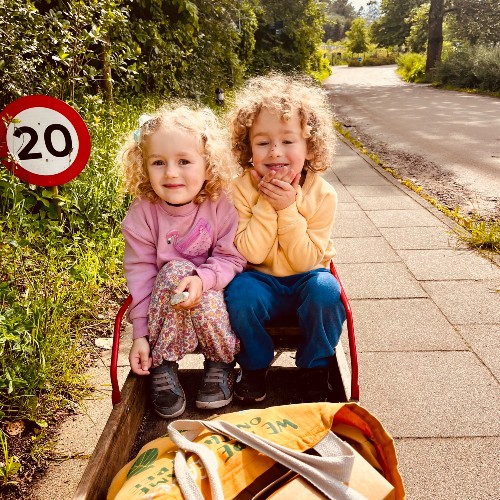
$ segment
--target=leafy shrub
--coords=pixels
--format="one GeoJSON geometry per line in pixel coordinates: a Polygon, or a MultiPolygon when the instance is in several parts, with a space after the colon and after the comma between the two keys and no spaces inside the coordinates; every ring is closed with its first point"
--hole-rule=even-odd
{"type": "Polygon", "coordinates": [[[405,81],[419,83],[426,81],[425,69],[426,61],[426,56],[422,54],[412,53],[406,53],[398,56],[396,60],[398,67],[398,72],[405,81]]]}
{"type": "Polygon", "coordinates": [[[438,66],[435,76],[439,83],[456,87],[482,90],[494,92],[500,91],[500,47],[475,46],[477,47],[466,47],[458,49],[450,53],[446,59],[438,66]]]}
{"type": "Polygon", "coordinates": [[[391,54],[387,55],[373,54],[375,55],[369,55],[365,57],[353,58],[347,59],[347,65],[351,67],[376,66],[395,64],[395,56],[391,54]],[[358,60],[361,58],[361,61],[358,60]]]}

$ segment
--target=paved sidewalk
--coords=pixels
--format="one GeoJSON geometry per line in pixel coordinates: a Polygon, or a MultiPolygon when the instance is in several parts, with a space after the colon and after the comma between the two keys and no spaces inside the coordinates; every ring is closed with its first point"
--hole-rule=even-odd
{"type": "Polygon", "coordinates": [[[451,231],[452,223],[423,199],[397,182],[393,177],[354,150],[350,145],[343,142],[338,147],[333,170],[326,175],[338,192],[339,208],[334,230],[334,239],[337,251],[336,266],[352,306],[359,357],[361,403],[380,420],[395,439],[401,470],[409,500],[446,499],[497,499],[500,491],[500,414],[500,266],[458,245],[451,231]]]}
{"type": "MultiPolygon", "coordinates": [[[[338,191],[339,203],[333,238],[337,249],[336,266],[352,306],[359,357],[361,403],[379,419],[395,439],[401,470],[409,500],[446,499],[496,499],[500,490],[500,470],[498,449],[500,445],[499,392],[500,360],[500,266],[458,245],[451,231],[453,224],[424,200],[403,186],[344,141],[339,139],[334,168],[325,175],[338,191]]],[[[106,352],[102,366],[94,370],[93,376],[102,397],[90,403],[88,409],[93,421],[82,413],[64,426],[57,450],[76,457],[53,467],[48,475],[34,491],[34,498],[39,500],[52,499],[55,490],[59,498],[71,498],[111,409],[108,373],[109,356],[106,352]]],[[[122,382],[128,369],[127,355],[129,343],[123,338],[120,361],[122,382]]],[[[202,364],[200,357],[194,357],[185,363],[192,368],[202,364]]]]}

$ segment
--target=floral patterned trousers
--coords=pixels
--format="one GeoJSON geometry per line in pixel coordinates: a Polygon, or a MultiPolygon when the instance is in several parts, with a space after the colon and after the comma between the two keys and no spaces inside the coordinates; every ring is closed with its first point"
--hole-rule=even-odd
{"type": "Polygon", "coordinates": [[[176,309],[169,304],[175,290],[182,278],[193,274],[195,266],[188,261],[171,261],[164,265],[157,277],[152,292],[148,314],[149,339],[154,368],[164,361],[177,361],[181,359],[187,354],[193,352],[199,344],[201,351],[206,358],[212,361],[229,363],[233,361],[240,348],[239,342],[231,328],[222,290],[208,290],[202,293],[200,305],[188,310],[176,309]]]}

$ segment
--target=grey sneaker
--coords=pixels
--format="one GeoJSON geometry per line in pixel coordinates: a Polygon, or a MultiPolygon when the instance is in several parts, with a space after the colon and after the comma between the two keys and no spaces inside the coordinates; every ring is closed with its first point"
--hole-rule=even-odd
{"type": "Polygon", "coordinates": [[[219,408],[227,405],[232,401],[235,377],[234,370],[235,362],[227,363],[205,360],[204,365],[204,370],[203,379],[196,398],[196,407],[202,409],[208,409],[219,408]]]}
{"type": "Polygon", "coordinates": [[[185,411],[186,405],[186,399],[184,391],[180,384],[178,377],[178,364],[174,361],[164,361],[161,365],[151,369],[151,395],[154,411],[163,418],[173,418],[180,415],[185,411]]]}

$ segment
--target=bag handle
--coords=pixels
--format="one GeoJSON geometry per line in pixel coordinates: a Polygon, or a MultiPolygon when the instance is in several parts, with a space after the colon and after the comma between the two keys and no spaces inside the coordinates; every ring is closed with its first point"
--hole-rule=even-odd
{"type": "MultiPolygon", "coordinates": [[[[340,500],[361,500],[366,498],[344,484],[349,481],[354,460],[354,452],[350,446],[330,431],[321,442],[314,447],[319,452],[320,456],[311,455],[299,452],[277,444],[262,437],[245,431],[230,423],[217,420],[206,421],[196,420],[177,420],[169,424],[168,429],[170,438],[179,448],[197,454],[200,458],[206,470],[211,486],[213,500],[224,500],[221,480],[217,472],[218,463],[213,452],[201,443],[194,443],[190,441],[207,429],[222,435],[230,437],[262,453],[299,474],[311,483],[328,497],[340,500]]],[[[174,468],[176,477],[184,497],[188,500],[194,499],[199,500],[203,498],[196,482],[189,473],[186,462],[184,452],[180,450],[174,460],[174,468]]]]}

